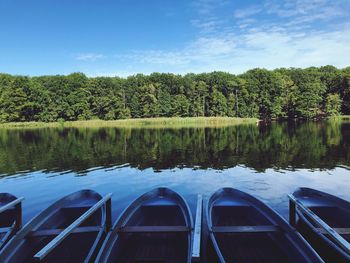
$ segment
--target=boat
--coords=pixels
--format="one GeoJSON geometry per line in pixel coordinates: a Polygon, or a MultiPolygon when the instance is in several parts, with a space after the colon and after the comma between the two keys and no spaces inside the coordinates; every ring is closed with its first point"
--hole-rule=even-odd
{"type": "Polygon", "coordinates": [[[110,220],[111,193],[103,197],[94,191],[90,190],[81,190],[65,197],[56,202],[36,216],[14,235],[12,239],[4,246],[0,252],[0,262],[5,263],[20,263],[41,261],[44,262],[92,262],[110,226],[111,218],[110,220]]]}
{"type": "Polygon", "coordinates": [[[11,194],[7,193],[0,193],[0,250],[22,226],[22,202],[23,198],[18,198],[11,194]]]}
{"type": "Polygon", "coordinates": [[[108,235],[97,257],[96,262],[116,262],[120,263],[127,262],[179,262],[183,263],[187,262],[191,262],[191,256],[192,240],[191,236],[192,230],[192,217],[188,206],[185,200],[177,193],[167,188],[158,188],[144,194],[135,200],[121,215],[114,225],[111,231],[108,235]]]}
{"type": "Polygon", "coordinates": [[[326,262],[350,262],[350,202],[329,194],[314,189],[306,188],[298,188],[290,197],[290,218],[291,224],[296,226],[299,231],[321,256],[326,262]],[[296,213],[298,218],[296,219],[296,213]]]}
{"type": "Polygon", "coordinates": [[[222,188],[212,194],[207,203],[206,208],[206,218],[210,237],[216,258],[210,260],[209,262],[306,262],[323,262],[322,260],[311,247],[294,228],[291,227],[286,221],[270,208],[262,202],[250,195],[241,191],[231,188],[222,188]]]}

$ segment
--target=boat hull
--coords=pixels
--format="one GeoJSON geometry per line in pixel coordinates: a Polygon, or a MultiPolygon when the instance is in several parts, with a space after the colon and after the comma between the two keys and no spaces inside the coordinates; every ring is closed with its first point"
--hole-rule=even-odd
{"type": "MultiPolygon", "coordinates": [[[[98,193],[90,190],[83,190],[74,193],[63,198],[47,208],[23,227],[0,252],[0,262],[7,263],[19,263],[32,262],[34,255],[38,252],[57,236],[61,232],[102,198],[98,193]]],[[[90,262],[96,254],[96,250],[100,246],[105,234],[104,228],[105,224],[104,208],[102,207],[98,210],[91,217],[82,224],[80,229],[85,231],[75,232],[71,234],[48,255],[42,262],[90,262]],[[92,228],[96,230],[93,231],[87,231],[92,228]]]]}
{"type": "MultiPolygon", "coordinates": [[[[21,223],[20,222],[16,222],[20,217],[21,219],[21,206],[14,206],[7,209],[1,213],[0,214],[0,229],[4,229],[5,230],[0,232],[0,251],[17,231],[21,226],[17,224],[21,223]]],[[[11,194],[7,193],[0,193],[0,208],[10,203],[11,202],[16,200],[17,198],[11,194]]]]}
{"type": "Polygon", "coordinates": [[[157,188],[143,195],[136,200],[127,208],[116,222],[111,233],[107,237],[97,258],[96,262],[161,262],[190,262],[192,241],[191,239],[192,223],[192,218],[187,204],[181,196],[169,189],[165,188],[157,188]]]}
{"type": "Polygon", "coordinates": [[[206,210],[207,221],[213,248],[216,253],[216,261],[221,262],[323,262],[320,258],[298,233],[292,228],[276,213],[270,208],[255,198],[241,191],[231,188],[223,188],[214,193],[209,199],[206,210]]]}
{"type": "MultiPolygon", "coordinates": [[[[320,191],[308,188],[301,188],[293,193],[293,196],[311,210],[325,222],[330,226],[336,228],[350,228],[350,203],[344,200],[320,191]]],[[[298,220],[296,226],[298,230],[326,262],[343,263],[350,262],[350,255],[345,252],[324,234],[319,231],[307,216],[299,212],[298,215],[298,220]]],[[[342,234],[341,236],[350,243],[350,234],[342,234]]]]}

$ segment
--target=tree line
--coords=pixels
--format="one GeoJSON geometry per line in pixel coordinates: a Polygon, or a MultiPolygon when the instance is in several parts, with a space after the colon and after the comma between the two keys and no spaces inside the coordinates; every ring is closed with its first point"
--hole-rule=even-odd
{"type": "Polygon", "coordinates": [[[217,116],[244,117],[254,117],[262,119],[287,118],[303,118],[308,119],[343,114],[350,114],[350,67],[339,69],[332,66],[312,67],[304,69],[294,68],[282,68],[274,70],[258,69],[252,69],[243,74],[237,75],[221,72],[179,75],[167,73],[155,73],[148,75],[138,74],[126,78],[114,77],[88,77],[81,73],[75,73],[68,75],[41,76],[37,77],[17,76],[6,74],[0,74],[0,122],[39,121],[47,122],[98,119],[109,120],[131,118],[217,116]]]}

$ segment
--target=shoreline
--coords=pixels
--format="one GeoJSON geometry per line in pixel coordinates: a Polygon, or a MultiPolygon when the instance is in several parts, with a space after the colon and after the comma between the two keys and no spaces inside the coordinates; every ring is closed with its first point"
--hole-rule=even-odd
{"type": "Polygon", "coordinates": [[[142,118],[134,119],[108,120],[101,120],[97,119],[93,120],[73,121],[53,122],[18,122],[0,123],[0,129],[43,128],[104,128],[108,127],[125,128],[171,128],[194,127],[216,127],[229,126],[243,124],[256,124],[259,120],[256,118],[247,118],[225,117],[172,117],[166,118],[142,118]]]}
{"type": "MultiPolygon", "coordinates": [[[[14,122],[0,123],[0,129],[29,129],[52,128],[106,128],[110,127],[123,128],[184,128],[188,127],[192,128],[199,127],[220,127],[245,124],[254,124],[258,125],[266,121],[256,118],[221,117],[160,117],[158,118],[138,118],[130,119],[108,120],[102,120],[98,119],[88,120],[66,121],[56,122],[14,122]]],[[[321,120],[342,120],[346,121],[350,120],[350,115],[341,115],[337,116],[331,116],[321,120]]],[[[277,122],[282,120],[273,119],[267,122],[277,122]]],[[[304,119],[291,119],[294,121],[301,121],[304,119]]],[[[309,121],[315,121],[314,119],[309,121]]]]}

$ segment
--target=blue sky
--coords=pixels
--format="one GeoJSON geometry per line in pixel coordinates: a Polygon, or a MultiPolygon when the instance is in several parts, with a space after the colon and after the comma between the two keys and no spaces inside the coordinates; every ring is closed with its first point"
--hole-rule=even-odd
{"type": "Polygon", "coordinates": [[[168,72],[183,74],[190,72],[206,72],[221,70],[238,74],[255,67],[262,67],[270,69],[281,67],[305,67],[331,64],[341,68],[350,65],[350,0],[268,0],[256,1],[234,0],[99,0],[0,0],[0,72],[29,75],[66,74],[73,72],[83,72],[90,76],[125,76],[137,73],[168,72]]]}

